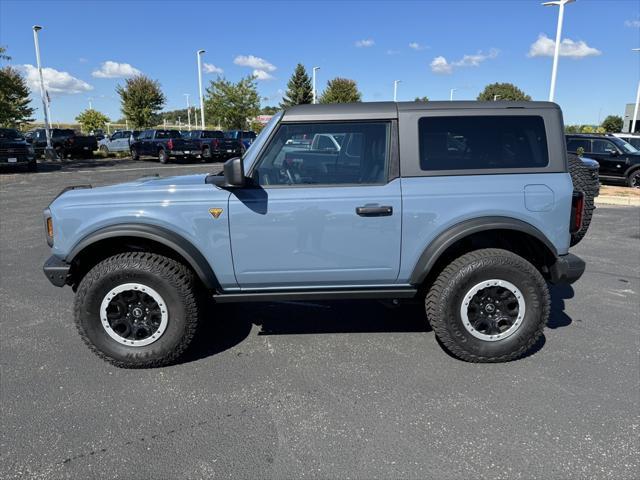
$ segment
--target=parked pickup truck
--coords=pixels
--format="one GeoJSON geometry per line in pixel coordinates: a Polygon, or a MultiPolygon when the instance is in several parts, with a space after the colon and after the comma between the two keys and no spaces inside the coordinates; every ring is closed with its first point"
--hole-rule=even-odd
{"type": "MultiPolygon", "coordinates": [[[[72,129],[59,129],[55,128],[50,130],[51,136],[51,143],[56,152],[57,158],[63,159],[69,157],[87,158],[93,156],[93,152],[97,150],[97,141],[95,136],[87,136],[78,134],[72,129]]],[[[25,137],[32,145],[37,155],[43,155],[47,145],[45,129],[36,129],[27,133],[25,137]]]]}
{"type": "Polygon", "coordinates": [[[46,238],[53,251],[43,270],[55,286],[71,285],[76,293],[74,316],[81,338],[101,357],[119,367],[154,367],[175,362],[193,342],[207,296],[217,303],[260,301],[350,299],[407,299],[424,303],[427,319],[444,348],[458,358],[472,362],[503,362],[521,357],[536,344],[550,315],[550,284],[573,283],[582,276],[586,263],[569,251],[571,234],[579,229],[584,211],[584,193],[575,189],[569,173],[561,109],[552,102],[385,102],[294,106],[274,116],[244,156],[227,160],[222,174],[143,179],[113,186],[79,187],[60,193],[44,212],[46,238]],[[325,150],[295,149],[293,138],[313,138],[320,133],[342,137],[340,149],[325,150]]]}
{"type": "Polygon", "coordinates": [[[192,140],[183,138],[181,134],[178,130],[145,130],[140,133],[136,140],[132,142],[130,147],[131,155],[133,160],[138,160],[143,156],[149,156],[156,157],[160,163],[167,163],[170,159],[175,158],[186,159],[194,157],[200,154],[199,145],[192,140]]]}
{"type": "Polygon", "coordinates": [[[104,138],[98,142],[98,147],[99,151],[107,155],[111,153],[122,152],[130,152],[130,147],[131,139],[139,134],[139,131],[124,130],[118,131],[104,138]]]}
{"type": "Polygon", "coordinates": [[[6,166],[11,167],[20,165],[24,165],[28,171],[37,171],[37,162],[33,147],[25,139],[21,133],[14,129],[8,128],[0,128],[0,168],[6,166]]]}
{"type": "Polygon", "coordinates": [[[231,130],[224,133],[227,138],[238,140],[241,142],[245,150],[249,148],[249,147],[257,137],[256,133],[252,131],[236,130],[231,130]]]}
{"type": "Polygon", "coordinates": [[[194,130],[183,134],[183,138],[190,140],[198,145],[198,149],[202,158],[207,161],[216,160],[221,160],[242,155],[244,150],[241,141],[225,137],[224,132],[220,131],[204,130],[194,130]]]}

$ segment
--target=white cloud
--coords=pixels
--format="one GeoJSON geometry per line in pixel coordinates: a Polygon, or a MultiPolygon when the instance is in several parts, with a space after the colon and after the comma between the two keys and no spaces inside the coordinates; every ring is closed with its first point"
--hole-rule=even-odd
{"type": "Polygon", "coordinates": [[[417,51],[422,50],[423,50],[427,47],[418,43],[419,42],[412,42],[407,46],[412,49],[417,51]]]}
{"type": "Polygon", "coordinates": [[[238,55],[234,60],[234,64],[247,67],[253,68],[257,70],[261,70],[265,72],[273,72],[278,68],[273,65],[264,59],[251,55],[246,56],[242,55],[238,55]]]}
{"type": "Polygon", "coordinates": [[[98,78],[128,78],[141,74],[142,72],[131,65],[127,63],[122,63],[111,61],[106,61],[101,64],[100,69],[93,71],[91,76],[98,78]]]}
{"type": "Polygon", "coordinates": [[[439,56],[434,58],[430,65],[431,70],[435,73],[440,74],[451,74],[453,70],[453,66],[447,62],[446,58],[442,56],[439,56]]]}
{"type": "MultiPolygon", "coordinates": [[[[566,38],[561,41],[559,52],[560,56],[576,59],[592,56],[597,56],[603,53],[599,50],[589,46],[583,41],[576,41],[566,38]]],[[[528,57],[535,57],[546,56],[553,57],[555,48],[555,41],[544,34],[540,34],[538,38],[530,47],[528,57]]]]}
{"type": "Polygon", "coordinates": [[[400,54],[400,50],[388,49],[386,52],[387,55],[396,55],[400,54]]]}
{"type": "Polygon", "coordinates": [[[637,19],[633,20],[627,20],[623,23],[626,27],[635,28],[640,28],[640,19],[637,19]]]}
{"type": "Polygon", "coordinates": [[[275,78],[269,73],[263,70],[258,69],[254,69],[253,71],[253,75],[258,79],[256,80],[270,80],[275,78]]]}
{"type": "Polygon", "coordinates": [[[213,74],[213,73],[217,74],[221,74],[223,73],[223,69],[212,64],[207,63],[203,63],[203,71],[206,73],[213,74]]]}
{"type": "Polygon", "coordinates": [[[372,39],[363,39],[355,42],[355,46],[359,48],[365,48],[372,47],[375,43],[376,42],[372,39]]]}
{"type": "MultiPolygon", "coordinates": [[[[93,86],[71,75],[67,72],[58,71],[52,68],[47,67],[42,69],[43,77],[45,88],[51,95],[58,94],[76,94],[86,92],[93,90],[93,86]]],[[[24,71],[26,80],[29,87],[33,92],[39,91],[40,85],[38,70],[34,65],[26,64],[19,67],[24,71]]]]}
{"type": "Polygon", "coordinates": [[[434,58],[430,65],[432,71],[437,74],[451,74],[455,68],[464,67],[478,67],[483,62],[489,59],[497,58],[499,51],[496,49],[492,49],[487,53],[482,53],[481,51],[473,55],[464,55],[459,61],[449,62],[444,56],[439,56],[434,58]]]}

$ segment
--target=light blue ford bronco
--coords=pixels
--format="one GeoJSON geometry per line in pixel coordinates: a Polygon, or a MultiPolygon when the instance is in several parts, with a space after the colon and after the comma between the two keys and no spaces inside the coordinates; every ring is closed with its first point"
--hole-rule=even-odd
{"type": "Polygon", "coordinates": [[[222,174],[151,178],[106,187],[74,186],[61,193],[44,212],[47,240],[53,251],[43,270],[54,286],[70,285],[76,291],[75,322],[82,338],[99,356],[120,367],[154,367],[176,362],[195,337],[204,300],[213,297],[215,303],[320,299],[418,299],[425,302],[426,317],[444,347],[460,359],[473,362],[512,361],[529,350],[541,334],[550,313],[549,283],[572,283],[582,275],[586,264],[569,251],[571,231],[580,230],[584,208],[584,193],[574,191],[568,168],[561,111],[556,104],[543,102],[388,102],[297,106],[275,115],[243,157],[227,160],[222,174]]]}

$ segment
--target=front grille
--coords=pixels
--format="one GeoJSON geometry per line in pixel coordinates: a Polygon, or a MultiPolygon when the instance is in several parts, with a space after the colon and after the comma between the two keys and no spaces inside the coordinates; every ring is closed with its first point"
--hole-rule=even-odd
{"type": "Polygon", "coordinates": [[[26,155],[28,152],[28,148],[25,146],[15,146],[17,147],[5,148],[0,148],[0,155],[7,155],[5,156],[14,155],[26,155]]]}

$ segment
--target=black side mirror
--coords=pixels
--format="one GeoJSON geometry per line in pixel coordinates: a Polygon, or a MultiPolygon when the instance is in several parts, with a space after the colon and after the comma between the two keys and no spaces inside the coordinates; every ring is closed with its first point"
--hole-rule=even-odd
{"type": "Polygon", "coordinates": [[[241,187],[245,185],[245,178],[242,158],[238,157],[234,157],[226,161],[223,168],[225,183],[224,187],[241,187]]]}

